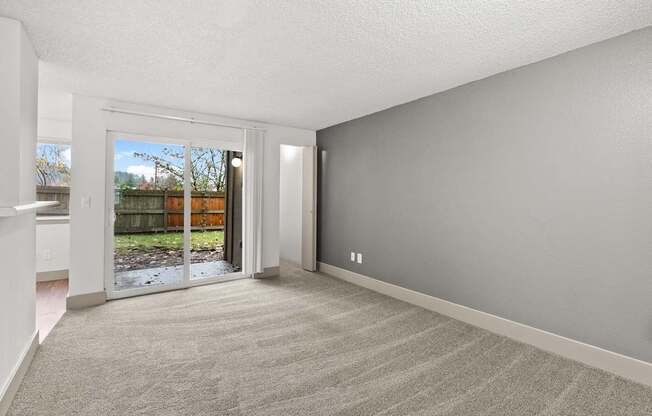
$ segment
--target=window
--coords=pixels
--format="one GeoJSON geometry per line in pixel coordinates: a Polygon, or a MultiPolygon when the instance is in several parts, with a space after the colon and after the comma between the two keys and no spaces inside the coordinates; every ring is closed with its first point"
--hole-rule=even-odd
{"type": "Polygon", "coordinates": [[[58,206],[41,210],[37,214],[38,216],[69,215],[70,181],[71,183],[71,148],[70,144],[62,143],[52,143],[40,142],[37,144],[36,159],[36,188],[37,200],[42,201],[51,201],[55,200],[61,202],[58,206]]]}

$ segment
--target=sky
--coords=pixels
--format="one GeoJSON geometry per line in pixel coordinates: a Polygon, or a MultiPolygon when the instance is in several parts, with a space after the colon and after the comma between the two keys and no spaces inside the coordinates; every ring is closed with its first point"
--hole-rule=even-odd
{"type": "Polygon", "coordinates": [[[70,168],[71,166],[71,148],[69,145],[66,150],[64,150],[63,154],[65,161],[66,165],[70,168]]]}
{"type": "MultiPolygon", "coordinates": [[[[114,170],[131,173],[140,176],[144,176],[147,180],[151,180],[154,175],[154,163],[134,156],[134,153],[146,153],[163,157],[162,150],[168,148],[174,152],[183,154],[183,146],[181,145],[152,143],[128,140],[115,140],[114,163],[114,170]]],[[[56,144],[56,146],[61,146],[67,148],[63,151],[64,162],[69,168],[71,165],[71,150],[70,145],[64,144],[56,144]]],[[[173,161],[180,165],[184,162],[173,158],[168,158],[168,160],[173,161]]],[[[39,152],[41,147],[50,146],[54,144],[43,143],[39,143],[39,152]]]]}
{"type": "Polygon", "coordinates": [[[140,176],[143,175],[148,180],[154,177],[154,163],[133,156],[134,153],[148,153],[154,155],[158,155],[162,156],[162,149],[167,148],[178,153],[183,153],[183,146],[167,144],[160,144],[123,140],[115,140],[114,171],[122,171],[135,174],[140,176]]]}

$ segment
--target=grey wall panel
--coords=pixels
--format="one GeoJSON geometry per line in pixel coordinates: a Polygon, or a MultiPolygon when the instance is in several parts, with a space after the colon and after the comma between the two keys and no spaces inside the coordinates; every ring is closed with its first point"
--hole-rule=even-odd
{"type": "Polygon", "coordinates": [[[327,263],[644,360],[652,362],[652,28],[648,28],[319,131],[316,137],[320,148],[319,231],[319,260],[327,263]],[[363,252],[363,265],[350,263],[349,251],[363,252]]]}

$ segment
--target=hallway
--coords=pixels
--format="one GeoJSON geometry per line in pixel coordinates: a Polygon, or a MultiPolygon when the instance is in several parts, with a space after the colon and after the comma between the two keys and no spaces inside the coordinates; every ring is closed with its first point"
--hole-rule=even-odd
{"type": "Polygon", "coordinates": [[[66,311],[66,298],[68,291],[68,279],[60,279],[62,280],[45,281],[36,283],[36,305],[37,323],[39,331],[39,342],[42,343],[66,311]]]}

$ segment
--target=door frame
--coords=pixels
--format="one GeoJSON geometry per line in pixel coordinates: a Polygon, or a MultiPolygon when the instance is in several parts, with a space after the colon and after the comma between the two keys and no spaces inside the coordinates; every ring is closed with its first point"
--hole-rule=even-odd
{"type": "MultiPolygon", "coordinates": [[[[104,270],[104,288],[107,299],[116,299],[175,290],[239,279],[247,277],[242,271],[216,276],[199,279],[191,279],[191,260],[190,256],[191,224],[191,205],[192,191],[190,185],[190,170],[189,168],[191,147],[213,147],[222,150],[228,150],[242,152],[243,143],[219,140],[197,140],[178,138],[173,138],[111,130],[106,130],[106,171],[105,192],[106,196],[104,238],[105,243],[104,270]],[[115,144],[116,140],[146,142],[158,144],[172,144],[184,147],[184,256],[183,273],[181,281],[176,283],[129,289],[117,291],[113,289],[114,285],[114,205],[115,198],[114,185],[114,172],[115,144]]],[[[246,192],[243,182],[243,199],[246,192]]],[[[242,218],[244,224],[245,218],[244,212],[242,218]]]]}
{"type": "Polygon", "coordinates": [[[301,146],[302,153],[301,204],[301,266],[304,270],[313,271],[317,270],[316,256],[317,234],[317,189],[318,185],[317,178],[318,171],[317,166],[318,149],[316,145],[314,146],[301,146]]]}

